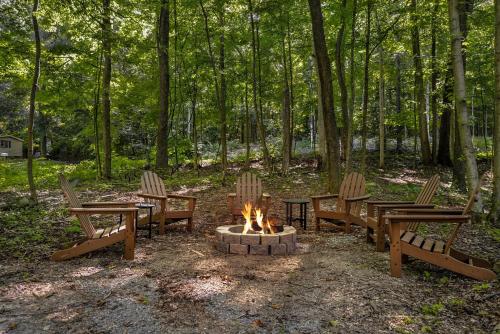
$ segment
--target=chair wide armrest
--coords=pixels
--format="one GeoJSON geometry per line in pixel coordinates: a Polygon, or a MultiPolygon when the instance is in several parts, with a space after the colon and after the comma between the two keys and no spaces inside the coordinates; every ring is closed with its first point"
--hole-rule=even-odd
{"type": "Polygon", "coordinates": [[[380,205],[388,205],[395,204],[393,205],[402,204],[413,204],[416,202],[412,201],[393,201],[375,200],[370,200],[366,201],[367,204],[380,205]]]}
{"type": "Polygon", "coordinates": [[[370,195],[365,195],[361,196],[349,198],[346,198],[345,201],[348,202],[354,202],[363,201],[370,198],[370,195]]]}
{"type": "Polygon", "coordinates": [[[421,209],[413,208],[403,209],[405,208],[401,209],[394,210],[395,214],[412,214],[421,215],[425,214],[438,215],[442,214],[443,215],[460,215],[463,213],[463,209],[457,209],[435,208],[431,208],[427,209],[423,208],[421,209]]]}
{"type": "Polygon", "coordinates": [[[385,215],[384,218],[388,220],[390,224],[399,223],[421,222],[422,223],[448,223],[446,222],[455,223],[461,223],[466,222],[470,219],[470,215],[385,215]]]}
{"type": "Polygon", "coordinates": [[[128,207],[126,208],[70,208],[69,210],[71,214],[122,214],[133,213],[139,210],[135,207],[128,207]]]}
{"type": "Polygon", "coordinates": [[[114,207],[130,207],[134,206],[137,202],[128,201],[130,202],[88,202],[82,203],[82,207],[86,208],[90,208],[109,207],[107,208],[114,207]]]}
{"type": "Polygon", "coordinates": [[[230,193],[226,196],[229,197],[233,198],[236,197],[236,193],[230,193]]]}
{"type": "Polygon", "coordinates": [[[267,193],[263,193],[262,196],[264,198],[271,198],[271,195],[267,193]]]}
{"type": "Polygon", "coordinates": [[[434,204],[386,204],[384,205],[375,205],[376,208],[385,210],[398,209],[407,209],[405,208],[412,209],[430,209],[434,208],[434,204]]]}

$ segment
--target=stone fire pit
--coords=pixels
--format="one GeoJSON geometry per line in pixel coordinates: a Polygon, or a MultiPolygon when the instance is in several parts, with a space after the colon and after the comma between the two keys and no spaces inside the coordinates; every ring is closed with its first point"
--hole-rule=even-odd
{"type": "Polygon", "coordinates": [[[242,233],[244,225],[228,225],[217,227],[216,231],[217,243],[217,249],[223,252],[232,254],[269,255],[285,255],[293,253],[296,248],[296,229],[291,226],[283,226],[283,232],[277,232],[274,234],[261,234],[250,230],[246,235],[242,233]]]}

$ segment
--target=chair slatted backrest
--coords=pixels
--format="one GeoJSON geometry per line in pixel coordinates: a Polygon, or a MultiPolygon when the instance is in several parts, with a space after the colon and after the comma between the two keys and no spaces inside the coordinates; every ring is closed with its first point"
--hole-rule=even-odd
{"type": "MultiPolygon", "coordinates": [[[[440,179],[439,175],[436,174],[429,179],[422,188],[420,192],[415,201],[415,204],[430,204],[433,198],[436,193],[439,186],[440,179]]],[[[418,229],[419,223],[409,223],[406,230],[414,232],[418,229]]]]}
{"type": "Polygon", "coordinates": [[[236,204],[243,208],[244,203],[251,202],[254,206],[259,205],[262,195],[262,182],[254,173],[246,172],[237,179],[236,186],[236,204]]]}
{"type": "MultiPolygon", "coordinates": [[[[63,174],[60,174],[59,177],[60,184],[64,194],[69,203],[71,208],[82,208],[82,203],[77,197],[73,189],[66,178],[65,178],[63,174]]],[[[85,232],[88,238],[92,238],[96,231],[90,221],[90,214],[77,214],[80,224],[85,232]]]]}
{"type": "MultiPolygon", "coordinates": [[[[466,205],[462,211],[462,215],[469,215],[471,212],[474,205],[478,198],[478,195],[481,189],[482,184],[485,178],[484,174],[478,181],[478,182],[474,190],[470,195],[466,205]]],[[[453,242],[458,234],[458,232],[460,228],[463,223],[458,223],[455,227],[447,241],[445,247],[445,252],[447,253],[453,242]]]]}
{"type": "MultiPolygon", "coordinates": [[[[162,179],[155,173],[151,171],[145,171],[141,178],[141,187],[142,193],[146,194],[150,194],[160,196],[167,196],[166,188],[162,179]]],[[[151,203],[155,205],[155,209],[160,209],[160,201],[153,199],[145,199],[145,201],[151,203]]]]}
{"type": "MultiPolygon", "coordinates": [[[[356,197],[360,196],[365,195],[365,190],[366,182],[364,177],[361,173],[353,172],[344,177],[339,190],[339,195],[337,199],[336,207],[338,212],[344,212],[346,207],[345,200],[347,198],[356,197]]],[[[352,202],[350,213],[355,216],[359,216],[362,206],[362,202],[352,202]]]]}

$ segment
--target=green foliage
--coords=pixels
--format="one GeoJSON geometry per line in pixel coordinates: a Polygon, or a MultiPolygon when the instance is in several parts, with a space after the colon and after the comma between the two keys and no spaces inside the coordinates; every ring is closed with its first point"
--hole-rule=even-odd
{"type": "Polygon", "coordinates": [[[421,310],[424,315],[438,316],[444,309],[446,307],[441,303],[436,303],[434,304],[429,304],[423,305],[421,310]]]}
{"type": "Polygon", "coordinates": [[[474,292],[480,293],[484,293],[488,291],[491,287],[492,286],[488,283],[483,283],[479,284],[474,284],[472,288],[474,292]]]}

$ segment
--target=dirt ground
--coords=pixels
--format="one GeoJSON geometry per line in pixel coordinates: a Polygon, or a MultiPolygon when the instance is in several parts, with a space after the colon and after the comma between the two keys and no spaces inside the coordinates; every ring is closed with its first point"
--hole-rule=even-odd
{"type": "MultiPolygon", "coordinates": [[[[177,190],[198,196],[194,233],[188,235],[181,226],[170,225],[165,236],[159,236],[155,230],[151,241],[142,231],[137,241],[136,259],[130,262],[121,259],[123,246],[119,244],[84,256],[60,263],[51,262],[45,257],[32,260],[0,262],[0,333],[293,333],[500,333],[500,290],[497,282],[486,284],[465,278],[418,261],[413,261],[403,266],[404,277],[399,279],[389,276],[389,253],[376,253],[373,245],[365,243],[365,230],[355,227],[353,234],[345,234],[325,225],[320,233],[315,232],[310,211],[308,228],[305,232],[297,226],[299,247],[296,253],[285,257],[226,255],[214,249],[215,227],[229,222],[224,196],[233,188],[229,185],[225,187],[202,187],[177,190]]],[[[273,197],[273,212],[283,218],[284,209],[280,199],[288,197],[305,197],[318,192],[321,187],[319,176],[311,171],[301,169],[296,175],[267,186],[273,197]]],[[[465,226],[456,246],[495,260],[500,258],[498,243],[477,226],[465,226]]],[[[427,176],[410,174],[397,177],[405,182],[424,182],[427,176]]],[[[110,199],[109,193],[84,192],[84,196],[110,199]]],[[[56,191],[45,194],[43,201],[63,197],[56,191]]],[[[115,199],[131,199],[132,193],[112,194],[115,199]]],[[[381,191],[375,198],[388,198],[381,191]]]]}

